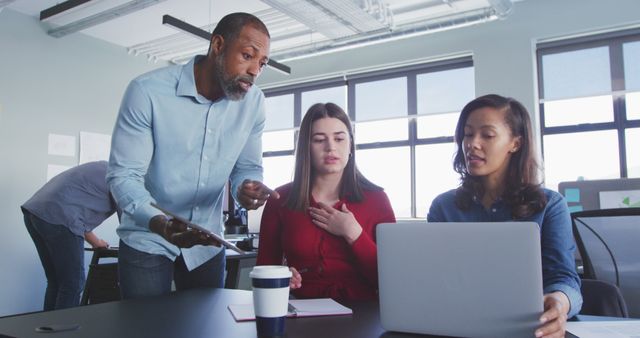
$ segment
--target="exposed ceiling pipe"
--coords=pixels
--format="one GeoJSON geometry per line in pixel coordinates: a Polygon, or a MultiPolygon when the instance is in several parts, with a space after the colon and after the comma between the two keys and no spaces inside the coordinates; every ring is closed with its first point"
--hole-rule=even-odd
{"type": "Polygon", "coordinates": [[[263,0],[262,1],[274,8],[304,24],[316,32],[320,33],[328,38],[335,39],[373,31],[384,30],[389,30],[393,27],[390,18],[391,12],[380,2],[383,0],[371,0],[379,4],[377,6],[364,4],[359,0],[263,0]],[[364,8],[361,6],[367,6],[370,8],[364,8]]]}
{"type": "Polygon", "coordinates": [[[0,11],[1,13],[3,9],[10,4],[16,0],[0,0],[0,11]]]}
{"type": "Polygon", "coordinates": [[[437,19],[430,20],[430,23],[426,25],[422,22],[418,22],[406,25],[398,26],[393,32],[377,32],[346,38],[313,43],[283,50],[273,53],[272,56],[284,61],[289,61],[314,55],[349,49],[361,46],[379,43],[393,39],[397,39],[441,31],[496,20],[498,17],[493,8],[483,8],[485,9],[474,10],[444,17],[439,20],[437,19]]]}
{"type": "Polygon", "coordinates": [[[16,0],[0,0],[0,9],[1,9],[15,1],[16,0]]]}
{"type": "MultiPolygon", "coordinates": [[[[512,0],[487,0],[491,6],[431,19],[410,22],[401,24],[391,31],[383,30],[334,39],[324,38],[292,18],[273,8],[267,9],[254,13],[263,20],[272,31],[272,46],[278,42],[309,36],[313,41],[301,46],[278,50],[272,50],[272,56],[281,60],[291,60],[313,55],[354,48],[358,46],[374,44],[390,39],[395,40],[407,37],[431,33],[471,25],[503,18],[510,14],[512,10],[512,0]]],[[[151,57],[167,59],[175,63],[179,63],[191,57],[185,50],[197,50],[199,45],[189,34],[176,34],[130,47],[129,52],[137,54],[145,54],[151,57]]],[[[441,0],[437,1],[425,1],[394,9],[393,15],[403,15],[408,12],[419,10],[427,10],[432,7],[445,6],[455,9],[457,0],[441,0]]],[[[387,6],[381,0],[351,0],[356,1],[363,10],[368,12],[376,6],[387,6]]],[[[207,31],[211,31],[215,24],[200,27],[207,31]]],[[[206,47],[202,45],[202,50],[206,51],[206,47]]]]}
{"type": "Polygon", "coordinates": [[[512,0],[488,0],[491,6],[495,11],[495,14],[499,17],[497,18],[503,19],[507,17],[511,12],[513,9],[513,5],[512,0]]]}

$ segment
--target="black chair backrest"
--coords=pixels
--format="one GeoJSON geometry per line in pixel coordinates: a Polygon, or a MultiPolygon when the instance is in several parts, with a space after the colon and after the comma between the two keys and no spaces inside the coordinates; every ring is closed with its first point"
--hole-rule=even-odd
{"type": "Polygon", "coordinates": [[[603,281],[588,279],[583,279],[582,282],[581,290],[583,298],[583,305],[580,314],[586,315],[620,317],[626,318],[629,316],[626,304],[619,289],[613,284],[603,281]]]}
{"type": "Polygon", "coordinates": [[[90,264],[89,271],[87,278],[86,285],[81,301],[81,305],[95,304],[119,300],[121,298],[120,294],[120,290],[118,282],[118,268],[117,263],[107,263],[103,264],[90,264]]]}
{"type": "Polygon", "coordinates": [[[606,209],[575,212],[571,214],[574,235],[579,253],[582,258],[584,273],[584,278],[602,280],[613,284],[619,288],[628,306],[629,316],[634,317],[640,317],[640,208],[621,208],[619,209],[606,209]]]}
{"type": "Polygon", "coordinates": [[[118,281],[118,268],[117,261],[110,263],[105,263],[99,264],[99,261],[104,258],[111,260],[118,257],[118,247],[96,249],[86,248],[85,251],[93,251],[92,259],[90,264],[84,289],[81,300],[80,305],[96,304],[106,302],[120,300],[120,293],[118,281]]]}

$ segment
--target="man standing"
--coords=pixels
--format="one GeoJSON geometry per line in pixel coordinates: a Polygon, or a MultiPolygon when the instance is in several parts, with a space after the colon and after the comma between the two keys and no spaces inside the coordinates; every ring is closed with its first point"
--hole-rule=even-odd
{"type": "Polygon", "coordinates": [[[263,205],[270,194],[278,195],[262,184],[262,154],[261,137],[265,122],[264,95],[253,83],[268,61],[270,38],[265,24],[252,14],[234,13],[224,17],[213,31],[208,56],[197,56],[184,66],[171,66],[144,74],[133,80],[126,90],[114,130],[107,179],[117,203],[125,211],[118,232],[120,237],[119,262],[120,288],[124,299],[169,293],[173,279],[178,290],[200,287],[223,287],[225,252],[216,240],[174,219],[169,219],[149,204],[154,202],[172,212],[217,233],[222,233],[222,205],[226,182],[230,180],[233,197],[247,209],[255,209],[263,205]]]}
{"type": "Polygon", "coordinates": [[[26,202],[21,206],[26,227],[35,245],[47,278],[47,285],[43,309],[47,311],[78,306],[85,281],[84,264],[84,240],[95,248],[105,248],[109,246],[107,242],[97,237],[92,230],[117,211],[105,180],[107,161],[85,163],[67,170],[54,177],[43,186],[26,202]]]}

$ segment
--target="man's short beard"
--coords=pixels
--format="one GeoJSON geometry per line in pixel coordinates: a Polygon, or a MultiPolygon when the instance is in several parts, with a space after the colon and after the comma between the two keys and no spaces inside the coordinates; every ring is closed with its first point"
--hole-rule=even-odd
{"type": "Polygon", "coordinates": [[[224,59],[225,55],[224,52],[215,58],[215,75],[217,79],[219,86],[223,90],[224,94],[229,100],[234,101],[238,101],[244,98],[246,91],[240,86],[239,81],[242,77],[240,76],[233,76],[227,75],[226,66],[225,68],[224,59]]]}

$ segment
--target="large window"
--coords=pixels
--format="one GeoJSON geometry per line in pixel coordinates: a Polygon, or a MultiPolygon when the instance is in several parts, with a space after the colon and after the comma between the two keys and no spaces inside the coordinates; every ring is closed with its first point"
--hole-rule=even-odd
{"type": "Polygon", "coordinates": [[[559,182],[583,179],[603,179],[625,177],[640,177],[640,164],[637,156],[640,137],[638,130],[640,126],[640,43],[640,31],[627,31],[613,34],[549,43],[538,46],[538,55],[540,95],[540,114],[543,155],[545,163],[545,185],[556,190],[559,182]]]}
{"type": "Polygon", "coordinates": [[[451,165],[454,153],[453,136],[458,115],[464,105],[475,97],[474,76],[471,58],[464,58],[455,60],[362,74],[356,74],[343,78],[326,80],[322,82],[265,90],[267,98],[267,125],[263,140],[265,175],[265,184],[275,187],[291,181],[293,171],[295,138],[303,115],[312,104],[319,102],[333,102],[341,106],[348,113],[354,124],[356,149],[356,160],[359,168],[365,176],[385,189],[397,217],[402,218],[415,217],[424,218],[433,198],[439,194],[458,185],[458,178],[451,165]],[[281,119],[276,122],[268,122],[273,119],[281,119]]]}

